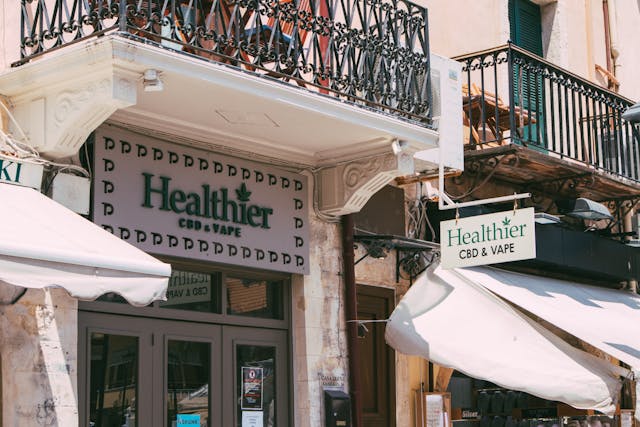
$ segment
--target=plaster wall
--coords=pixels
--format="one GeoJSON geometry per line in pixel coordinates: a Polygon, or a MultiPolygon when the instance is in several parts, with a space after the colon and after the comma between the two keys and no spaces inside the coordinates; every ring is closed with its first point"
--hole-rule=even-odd
{"type": "MultiPolygon", "coordinates": [[[[20,3],[13,0],[0,0],[0,73],[9,68],[11,63],[17,61],[20,57],[20,3]]],[[[2,93],[2,88],[0,88],[0,96],[2,93]]]]}
{"type": "Polygon", "coordinates": [[[1,338],[0,355],[2,362],[2,425],[6,427],[35,426],[58,426],[71,427],[78,426],[77,371],[77,301],[60,288],[48,290],[29,290],[16,304],[4,307],[0,320],[2,329],[1,338]]]}
{"type": "MultiPolygon", "coordinates": [[[[547,60],[597,84],[607,87],[607,79],[595,69],[596,64],[606,69],[606,53],[603,6],[602,0],[584,0],[566,1],[532,0],[541,7],[543,52],[547,60]]],[[[419,4],[429,8],[430,49],[435,53],[451,57],[492,48],[506,43],[509,39],[508,0],[486,0],[475,2],[460,0],[445,2],[434,0],[419,0],[419,4]]],[[[638,29],[640,25],[640,2],[636,0],[608,0],[610,5],[611,35],[615,60],[615,73],[620,83],[620,94],[636,101],[640,98],[640,79],[637,72],[640,67],[640,52],[637,48],[638,29]]]]}
{"type": "Polygon", "coordinates": [[[615,61],[615,66],[616,76],[620,82],[620,94],[627,97],[636,102],[640,101],[640,49],[638,49],[638,41],[640,38],[640,1],[636,0],[616,0],[615,7],[616,30],[614,35],[616,39],[615,47],[619,54],[615,61]]]}
{"type": "Polygon", "coordinates": [[[294,396],[296,404],[294,418],[296,427],[319,427],[324,425],[323,386],[333,386],[348,392],[348,360],[345,317],[344,316],[345,296],[342,269],[341,228],[339,224],[325,223],[314,217],[310,219],[310,274],[306,276],[295,276],[292,285],[292,291],[294,396]]]}
{"type": "Polygon", "coordinates": [[[445,1],[437,0],[420,0],[415,3],[428,7],[430,46],[431,51],[440,55],[451,57],[483,50],[505,44],[509,39],[508,0],[484,0],[480,1],[454,0],[445,1]]]}

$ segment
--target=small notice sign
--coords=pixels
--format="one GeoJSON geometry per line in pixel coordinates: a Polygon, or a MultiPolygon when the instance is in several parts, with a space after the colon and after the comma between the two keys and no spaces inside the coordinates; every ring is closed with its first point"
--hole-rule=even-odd
{"type": "Polygon", "coordinates": [[[259,367],[242,367],[242,375],[243,381],[241,405],[241,409],[247,409],[262,410],[263,379],[263,368],[259,367]]]}
{"type": "Polygon", "coordinates": [[[534,208],[521,209],[440,222],[441,264],[443,268],[467,267],[535,258],[536,254],[534,217],[534,208]]]}
{"type": "Polygon", "coordinates": [[[263,411],[243,411],[242,414],[242,424],[241,422],[242,427],[263,427],[264,423],[263,422],[263,411]]]}

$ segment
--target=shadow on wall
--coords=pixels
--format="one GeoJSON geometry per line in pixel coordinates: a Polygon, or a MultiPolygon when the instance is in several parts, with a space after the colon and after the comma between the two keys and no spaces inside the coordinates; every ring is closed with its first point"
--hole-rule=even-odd
{"type": "Polygon", "coordinates": [[[5,367],[12,366],[11,376],[2,380],[3,406],[15,408],[12,412],[3,414],[3,421],[12,425],[36,425],[41,426],[69,425],[77,420],[77,398],[73,377],[75,369],[73,355],[66,351],[77,346],[75,336],[68,330],[64,330],[70,320],[64,308],[66,299],[71,298],[62,290],[29,290],[19,302],[5,307],[2,319],[2,361],[5,367]]]}
{"type": "Polygon", "coordinates": [[[540,7],[542,24],[542,37],[543,51],[545,55],[549,52],[549,48],[551,41],[552,33],[552,29],[555,28],[555,21],[558,4],[554,2],[540,7]]]}

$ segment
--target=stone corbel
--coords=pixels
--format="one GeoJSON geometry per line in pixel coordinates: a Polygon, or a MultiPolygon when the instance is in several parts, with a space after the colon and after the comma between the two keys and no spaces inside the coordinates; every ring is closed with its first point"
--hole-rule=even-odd
{"type": "MultiPolygon", "coordinates": [[[[79,81],[73,80],[66,82],[56,90],[37,94],[35,97],[23,96],[12,101],[16,119],[29,139],[30,144],[46,157],[52,159],[62,158],[75,155],[90,134],[94,130],[118,109],[136,104],[136,76],[117,72],[107,74],[102,74],[93,78],[79,81]]],[[[10,129],[14,135],[20,135],[15,129],[10,129]]]]}
{"type": "Polygon", "coordinates": [[[322,169],[317,175],[318,195],[318,209],[325,214],[338,216],[358,212],[374,194],[397,177],[411,174],[415,172],[413,153],[409,150],[393,150],[395,151],[362,160],[358,160],[322,169]]]}

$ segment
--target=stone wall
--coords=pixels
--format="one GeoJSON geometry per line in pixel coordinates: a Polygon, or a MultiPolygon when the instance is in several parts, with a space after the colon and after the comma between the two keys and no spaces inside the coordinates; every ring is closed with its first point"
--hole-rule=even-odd
{"type": "Polygon", "coordinates": [[[324,425],[323,383],[339,387],[348,393],[348,358],[345,322],[345,294],[342,276],[343,266],[342,262],[341,225],[325,222],[313,217],[310,226],[310,250],[311,272],[306,276],[295,276],[292,285],[294,397],[296,404],[294,418],[296,427],[319,427],[324,425]]]}
{"type": "Polygon", "coordinates": [[[2,426],[7,427],[34,426],[56,426],[73,427],[78,425],[77,382],[77,301],[61,289],[30,290],[15,304],[2,307],[0,355],[2,363],[2,426]]]}

